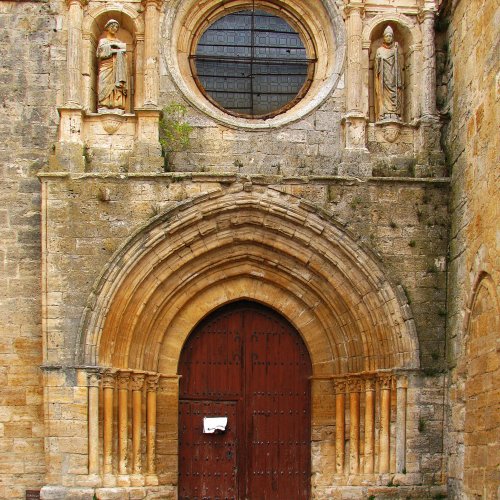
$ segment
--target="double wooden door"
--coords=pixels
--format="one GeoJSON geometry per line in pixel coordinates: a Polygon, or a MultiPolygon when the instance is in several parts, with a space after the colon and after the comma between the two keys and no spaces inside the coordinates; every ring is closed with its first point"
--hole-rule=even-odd
{"type": "Polygon", "coordinates": [[[220,309],[207,318],[193,331],[183,349],[179,363],[180,385],[179,418],[179,499],[258,499],[295,500],[308,499],[310,490],[310,386],[311,364],[307,350],[297,331],[283,318],[272,310],[251,302],[238,302],[220,309]],[[227,428],[211,434],[203,432],[203,420],[212,417],[227,417],[227,428]]]}

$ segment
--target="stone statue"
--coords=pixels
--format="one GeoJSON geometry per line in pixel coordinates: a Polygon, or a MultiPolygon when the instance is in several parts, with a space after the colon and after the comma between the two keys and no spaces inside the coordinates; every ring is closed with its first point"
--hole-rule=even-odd
{"type": "Polygon", "coordinates": [[[126,49],[126,43],[120,41],[116,36],[119,29],[119,22],[111,18],[105,25],[106,37],[101,39],[98,44],[97,50],[98,70],[98,112],[101,113],[109,111],[123,113],[125,109],[127,90],[128,77],[127,72],[126,49]]]}
{"type": "Polygon", "coordinates": [[[374,83],[375,93],[375,112],[377,121],[384,120],[400,120],[402,113],[402,58],[399,49],[398,43],[394,43],[394,36],[393,29],[388,25],[383,34],[383,45],[377,49],[375,59],[375,79],[374,83]]]}

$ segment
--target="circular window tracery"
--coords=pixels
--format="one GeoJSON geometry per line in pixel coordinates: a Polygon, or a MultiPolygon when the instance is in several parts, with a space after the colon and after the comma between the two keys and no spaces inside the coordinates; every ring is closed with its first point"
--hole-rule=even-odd
{"type": "MultiPolygon", "coordinates": [[[[208,117],[223,125],[237,129],[258,130],[280,127],[304,117],[324,102],[339,84],[345,58],[346,38],[344,21],[335,0],[310,0],[306,3],[301,0],[208,0],[201,2],[197,0],[171,0],[164,18],[161,51],[167,69],[176,87],[191,104],[208,117]],[[204,33],[219,20],[232,13],[252,10],[265,12],[285,21],[292,31],[299,34],[308,62],[308,72],[305,82],[294,97],[281,107],[277,104],[273,111],[256,109],[253,115],[237,110],[231,110],[229,105],[223,106],[205,91],[197,75],[195,63],[198,44],[204,33]]],[[[271,77],[277,81],[276,74],[271,77]]]]}
{"type": "Polygon", "coordinates": [[[273,12],[252,8],[229,13],[217,19],[206,28],[199,37],[194,37],[192,51],[190,56],[191,68],[197,84],[204,95],[215,105],[230,114],[250,118],[266,118],[286,111],[305,95],[313,78],[315,58],[308,57],[308,52],[299,33],[282,17],[273,12]]]}

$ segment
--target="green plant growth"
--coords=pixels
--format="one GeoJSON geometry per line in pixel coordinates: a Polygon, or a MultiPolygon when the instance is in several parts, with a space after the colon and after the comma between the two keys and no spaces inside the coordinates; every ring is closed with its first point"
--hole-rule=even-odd
{"type": "Polygon", "coordinates": [[[192,126],[184,120],[187,112],[186,106],[177,103],[173,103],[163,108],[159,124],[159,138],[165,160],[164,165],[165,172],[170,169],[173,155],[178,152],[186,150],[190,144],[190,134],[192,130],[192,126]]]}
{"type": "Polygon", "coordinates": [[[418,425],[418,429],[419,433],[423,433],[425,431],[426,427],[426,420],[422,417],[420,417],[419,420],[418,425]]]}

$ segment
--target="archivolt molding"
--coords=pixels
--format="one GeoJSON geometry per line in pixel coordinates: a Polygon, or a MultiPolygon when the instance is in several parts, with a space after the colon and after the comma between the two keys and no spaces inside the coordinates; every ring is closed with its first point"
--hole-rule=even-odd
{"type": "Polygon", "coordinates": [[[155,371],[174,376],[182,347],[189,334],[200,320],[218,307],[235,300],[246,299],[258,301],[278,311],[301,333],[310,352],[314,375],[320,376],[389,368],[418,368],[418,343],[408,304],[395,291],[385,276],[376,258],[324,212],[301,200],[271,189],[255,188],[250,193],[240,189],[222,190],[180,203],[134,235],[116,254],[98,282],[82,324],[80,361],[86,364],[155,371]]]}

